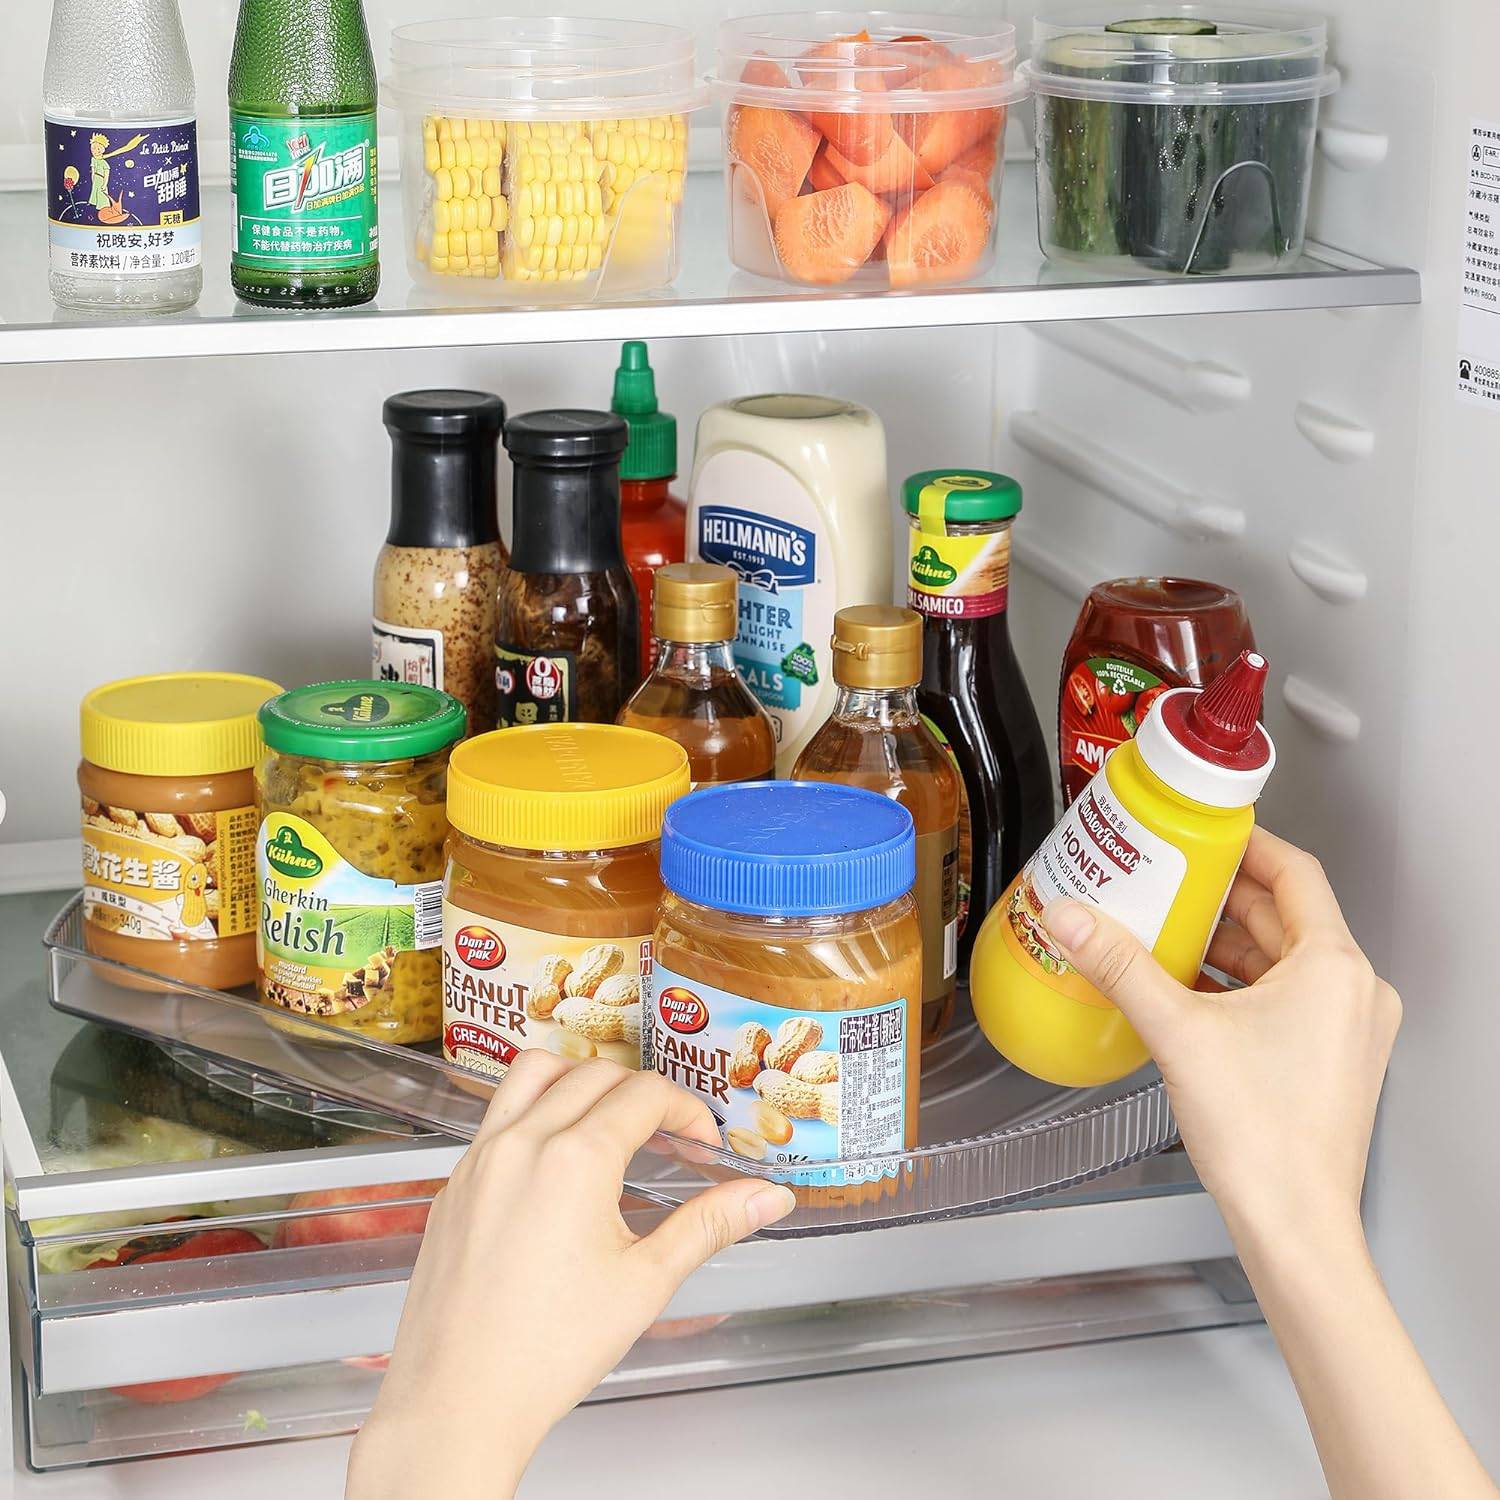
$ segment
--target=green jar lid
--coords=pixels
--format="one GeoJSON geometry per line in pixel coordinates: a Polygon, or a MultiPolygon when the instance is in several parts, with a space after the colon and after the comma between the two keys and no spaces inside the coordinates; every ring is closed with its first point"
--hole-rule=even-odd
{"type": "Polygon", "coordinates": [[[905,512],[909,515],[959,524],[979,524],[1009,520],[1022,510],[1022,492],[1019,483],[1008,475],[980,470],[935,469],[914,474],[904,481],[902,495],[905,512]]]}
{"type": "Polygon", "coordinates": [[[413,758],[443,749],[459,740],[465,732],[466,716],[462,704],[451,695],[426,686],[354,679],[310,685],[289,690],[263,704],[258,715],[263,738],[269,749],[334,762],[372,762],[413,758]]]}
{"type": "Polygon", "coordinates": [[[620,364],[615,375],[611,411],[625,418],[629,432],[629,442],[620,464],[620,479],[625,480],[644,480],[673,477],[677,471],[677,422],[674,416],[660,411],[646,344],[641,341],[628,341],[622,345],[620,364]]]}

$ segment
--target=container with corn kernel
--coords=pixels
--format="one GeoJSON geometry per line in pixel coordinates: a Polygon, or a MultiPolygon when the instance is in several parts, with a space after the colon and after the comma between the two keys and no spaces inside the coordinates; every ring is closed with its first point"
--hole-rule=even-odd
{"type": "Polygon", "coordinates": [[[688,114],[704,102],[694,77],[692,35],[679,28],[640,22],[490,18],[426,23],[399,28],[393,35],[394,79],[387,94],[401,110],[401,176],[410,271],[417,283],[452,294],[460,277],[482,285],[468,289],[499,300],[530,301],[552,296],[574,301],[639,292],[669,284],[678,270],[680,212],[685,186],[688,114]]]}

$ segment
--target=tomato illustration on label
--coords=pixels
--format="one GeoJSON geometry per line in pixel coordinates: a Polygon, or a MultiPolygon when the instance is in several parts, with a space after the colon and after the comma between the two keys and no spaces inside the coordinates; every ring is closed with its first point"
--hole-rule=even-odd
{"type": "Polygon", "coordinates": [[[1079,793],[1085,783],[1102,767],[1111,750],[1133,737],[1145,712],[1169,685],[1150,671],[1113,657],[1093,657],[1076,664],[1066,676],[1060,698],[1059,738],[1062,751],[1064,793],[1070,803],[1079,793]]]}
{"type": "Polygon", "coordinates": [[[681,1034],[694,1034],[705,1029],[710,1019],[708,1008],[696,993],[684,986],[672,986],[661,991],[658,997],[658,1005],[662,1021],[672,1030],[681,1034]]]}
{"type": "Polygon", "coordinates": [[[507,952],[505,944],[498,934],[483,926],[472,924],[461,928],[454,934],[453,945],[457,956],[467,967],[478,970],[491,970],[503,963],[507,952]]]}

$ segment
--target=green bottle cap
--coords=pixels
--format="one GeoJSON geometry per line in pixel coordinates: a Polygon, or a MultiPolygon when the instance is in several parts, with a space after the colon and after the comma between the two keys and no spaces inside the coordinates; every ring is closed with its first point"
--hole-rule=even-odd
{"type": "Polygon", "coordinates": [[[629,341],[622,344],[621,360],[615,376],[611,411],[625,418],[629,429],[629,441],[620,465],[620,479],[625,480],[643,480],[673,477],[677,471],[677,426],[675,416],[659,411],[654,375],[649,363],[647,347],[643,341],[629,341]]]}
{"type": "Polygon", "coordinates": [[[1022,509],[1022,491],[1017,481],[1003,474],[979,470],[937,469],[916,473],[904,481],[902,494],[904,508],[908,515],[934,518],[957,524],[980,524],[1010,520],[1022,509]]]}
{"type": "Polygon", "coordinates": [[[425,686],[371,680],[344,680],[295,688],[267,701],[258,712],[263,740],[269,749],[334,762],[372,762],[413,758],[454,745],[465,733],[466,717],[462,704],[449,694],[425,686]]]}

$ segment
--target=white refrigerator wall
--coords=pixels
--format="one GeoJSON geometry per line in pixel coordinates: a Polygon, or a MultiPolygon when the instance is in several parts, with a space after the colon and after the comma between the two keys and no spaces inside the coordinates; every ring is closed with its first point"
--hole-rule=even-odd
{"type": "MultiPolygon", "coordinates": [[[[1084,586],[1111,573],[1176,569],[1242,589],[1279,685],[1266,713],[1282,759],[1263,811],[1267,824],[1316,849],[1330,867],[1358,936],[1403,991],[1408,1007],[1378,1138],[1369,1209],[1382,1268],[1439,1380],[1491,1465],[1500,1468],[1500,1423],[1493,1401],[1493,1248],[1500,1236],[1489,1100],[1500,1045],[1485,828],[1460,795],[1500,730],[1491,694],[1500,416],[1455,403],[1452,393],[1464,147],[1471,117],[1500,118],[1493,74],[1500,24],[1494,0],[1337,0],[1333,51],[1346,85],[1325,107],[1312,228],[1325,242],[1424,271],[1422,308],[936,332],[685,341],[653,345],[663,405],[679,415],[684,471],[697,411],[723,396],[772,387],[826,390],[871,404],[887,421],[892,482],[918,467],[989,461],[1023,479],[1013,626],[1044,725],[1054,720],[1057,661],[1084,586]]],[[[12,805],[0,842],[0,877],[24,844],[73,833],[77,698],[89,685],[126,672],[207,665],[260,670],[289,682],[364,669],[369,569],[385,528],[388,450],[378,405],[389,392],[429,384],[496,389],[513,409],[606,401],[614,346],[7,368],[0,372],[0,597],[10,651],[0,779],[12,805]]],[[[0,166],[14,171],[39,133],[37,99],[47,5],[16,0],[0,57],[0,166]]],[[[218,140],[233,0],[183,0],[198,75],[204,139],[218,140]]],[[[378,58],[391,22],[486,8],[439,0],[369,0],[378,58]]],[[[631,15],[692,21],[706,40],[725,6],[634,0],[631,15]]]]}

